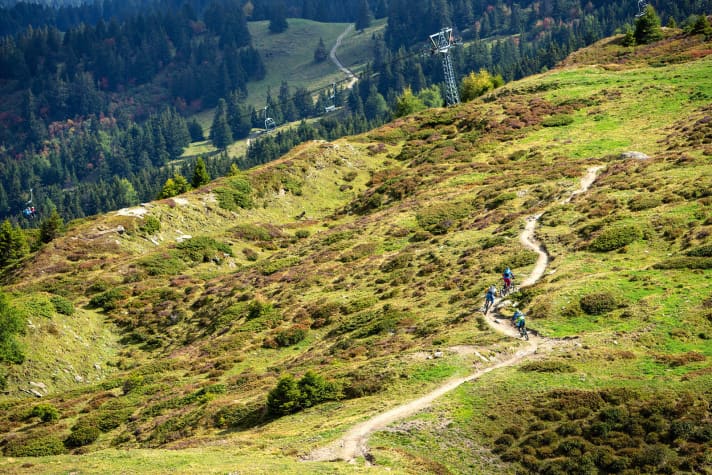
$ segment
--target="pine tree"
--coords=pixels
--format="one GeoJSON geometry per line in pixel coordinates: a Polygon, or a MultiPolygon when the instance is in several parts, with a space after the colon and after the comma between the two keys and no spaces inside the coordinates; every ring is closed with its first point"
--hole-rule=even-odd
{"type": "Polygon", "coordinates": [[[19,344],[15,339],[15,335],[24,331],[26,323],[20,314],[10,303],[9,299],[4,293],[0,292],[0,362],[9,362],[19,364],[23,362],[25,358],[24,352],[19,344]]]}
{"type": "Polygon", "coordinates": [[[203,157],[198,157],[195,166],[193,176],[191,183],[193,188],[198,188],[210,182],[210,176],[207,171],[205,163],[202,158],[203,157]]]}
{"type": "Polygon", "coordinates": [[[648,44],[659,40],[663,38],[660,19],[651,5],[647,5],[644,15],[636,19],[635,26],[634,36],[637,44],[648,44]]]}
{"type": "Polygon", "coordinates": [[[286,31],[288,28],[288,24],[286,16],[286,5],[281,1],[277,1],[270,10],[270,15],[269,19],[270,21],[268,29],[272,33],[280,33],[286,31]]]}
{"type": "Polygon", "coordinates": [[[408,86],[403,92],[403,94],[397,98],[393,114],[395,118],[411,114],[418,111],[423,110],[426,108],[425,104],[417,97],[413,94],[411,89],[408,86]]]}
{"type": "Polygon", "coordinates": [[[357,31],[362,31],[370,26],[373,16],[371,11],[367,0],[361,0],[359,7],[358,17],[355,26],[357,31]]]}
{"type": "Polygon", "coordinates": [[[24,232],[18,227],[13,226],[7,218],[0,226],[0,268],[26,255],[29,251],[29,249],[24,232]]]}
{"type": "Polygon", "coordinates": [[[320,36],[317,47],[314,52],[314,62],[320,63],[326,60],[328,56],[328,53],[322,38],[320,36]]]}
{"type": "Polygon", "coordinates": [[[62,232],[64,225],[63,219],[59,215],[56,209],[52,209],[51,215],[40,223],[40,241],[44,243],[48,243],[55,239],[62,232]]]}
{"type": "Polygon", "coordinates": [[[194,118],[188,124],[188,130],[191,138],[191,142],[197,142],[205,140],[203,129],[201,125],[194,118]]]}
{"type": "Polygon", "coordinates": [[[233,142],[233,139],[230,127],[228,122],[226,101],[221,98],[218,102],[210,132],[210,137],[215,147],[219,149],[224,149],[233,142]]]}

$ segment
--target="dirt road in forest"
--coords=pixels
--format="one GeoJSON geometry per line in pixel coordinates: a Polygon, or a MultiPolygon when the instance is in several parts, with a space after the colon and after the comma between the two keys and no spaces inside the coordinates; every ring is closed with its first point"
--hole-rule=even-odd
{"type": "Polygon", "coordinates": [[[343,39],[354,28],[353,24],[350,24],[339,36],[330,51],[329,56],[331,60],[340,70],[346,74],[349,79],[350,79],[346,85],[346,89],[351,89],[358,80],[355,74],[341,63],[336,54],[337,50],[341,46],[343,39]]]}
{"type": "MultiPolygon", "coordinates": [[[[309,461],[333,461],[340,460],[353,461],[359,456],[363,456],[368,462],[371,458],[367,445],[370,434],[396,421],[412,415],[427,407],[436,399],[466,382],[472,381],[493,370],[514,365],[534,354],[543,342],[549,346],[553,341],[531,334],[526,346],[507,359],[501,361],[492,366],[480,370],[468,376],[449,381],[422,397],[377,415],[353,427],[341,438],[327,446],[315,450],[302,460],[309,461]]],[[[534,237],[536,225],[543,213],[528,217],[525,228],[520,235],[520,241],[527,247],[538,253],[539,257],[530,275],[521,282],[521,287],[532,285],[542,277],[548,265],[549,257],[545,249],[534,237]]],[[[496,331],[518,339],[520,333],[506,320],[496,319],[497,306],[502,303],[497,300],[486,316],[486,321],[496,331]]],[[[591,167],[582,179],[580,187],[561,202],[568,203],[575,196],[588,190],[595,180],[598,172],[602,167],[591,167]]]]}

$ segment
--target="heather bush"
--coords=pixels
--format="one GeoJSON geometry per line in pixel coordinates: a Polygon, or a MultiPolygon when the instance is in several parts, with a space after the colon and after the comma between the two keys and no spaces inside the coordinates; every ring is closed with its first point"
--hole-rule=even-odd
{"type": "Polygon", "coordinates": [[[56,434],[31,434],[8,440],[4,450],[5,457],[38,457],[56,455],[66,453],[66,449],[61,439],[56,434]]]}
{"type": "Polygon", "coordinates": [[[583,311],[590,315],[600,315],[609,312],[617,307],[617,302],[614,296],[608,292],[598,292],[596,293],[588,294],[581,297],[579,301],[579,305],[583,311]]]}
{"type": "Polygon", "coordinates": [[[597,235],[592,241],[589,247],[592,251],[605,252],[621,248],[643,237],[641,230],[636,226],[630,225],[626,225],[606,229],[597,235]]]}

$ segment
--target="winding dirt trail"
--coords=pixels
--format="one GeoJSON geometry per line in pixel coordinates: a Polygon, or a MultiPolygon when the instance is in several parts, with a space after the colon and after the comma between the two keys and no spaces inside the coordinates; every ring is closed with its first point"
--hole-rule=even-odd
{"type": "Polygon", "coordinates": [[[354,28],[354,24],[350,24],[337,38],[337,39],[330,51],[329,56],[332,62],[343,72],[347,75],[350,79],[346,86],[347,89],[351,89],[358,79],[354,73],[349,69],[344,66],[337,57],[336,52],[341,45],[344,37],[354,28]]]}
{"type": "MultiPolygon", "coordinates": [[[[530,332],[530,338],[525,347],[516,352],[513,356],[465,377],[449,381],[427,394],[406,404],[395,407],[354,426],[341,438],[326,446],[315,450],[302,459],[306,461],[332,461],[345,460],[353,463],[358,456],[363,456],[369,464],[370,457],[367,445],[370,434],[396,421],[412,415],[427,407],[436,399],[464,383],[475,380],[488,372],[515,364],[534,354],[543,342],[552,343],[530,332]]],[[[543,276],[549,261],[549,256],[544,247],[534,237],[536,225],[543,212],[527,218],[525,229],[520,235],[520,241],[526,246],[539,254],[536,264],[527,278],[522,281],[520,287],[532,286],[543,276]]],[[[507,323],[503,324],[496,317],[496,308],[502,303],[498,299],[486,316],[486,321],[496,331],[518,339],[519,331],[507,323]]],[[[561,202],[568,203],[575,196],[585,192],[594,182],[598,172],[603,167],[591,167],[582,179],[580,187],[561,202]]]]}

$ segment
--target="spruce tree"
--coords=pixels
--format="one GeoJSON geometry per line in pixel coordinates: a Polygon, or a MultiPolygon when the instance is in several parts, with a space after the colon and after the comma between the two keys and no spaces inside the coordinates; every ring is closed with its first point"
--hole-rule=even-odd
{"type": "Polygon", "coordinates": [[[198,188],[210,182],[210,176],[207,171],[205,163],[202,158],[203,157],[198,157],[195,166],[191,184],[194,188],[198,188]]]}
{"type": "Polygon", "coordinates": [[[21,258],[29,252],[29,248],[23,231],[18,227],[13,226],[7,218],[0,226],[0,268],[17,259],[21,258]]]}
{"type": "Polygon", "coordinates": [[[286,5],[281,1],[277,1],[270,10],[269,21],[270,19],[269,28],[270,33],[280,33],[286,31],[288,28],[288,24],[286,16],[286,5]]]}
{"type": "Polygon", "coordinates": [[[49,217],[43,220],[40,224],[40,241],[44,243],[48,243],[55,239],[61,232],[64,226],[63,219],[59,215],[56,209],[53,209],[49,217]]]}
{"type": "Polygon", "coordinates": [[[319,63],[324,61],[328,58],[328,53],[322,38],[320,36],[317,47],[314,52],[314,62],[319,63]]]}
{"type": "Polygon", "coordinates": [[[201,125],[196,121],[198,120],[192,119],[188,124],[188,128],[191,140],[191,142],[196,142],[205,140],[203,129],[201,125]]]}
{"type": "Polygon", "coordinates": [[[210,132],[210,137],[215,147],[219,149],[224,149],[233,142],[233,139],[230,127],[228,122],[226,101],[221,98],[218,102],[210,132]]]}
{"type": "Polygon", "coordinates": [[[357,20],[355,24],[356,30],[362,31],[370,26],[373,16],[371,11],[367,0],[361,0],[359,7],[359,10],[357,20]]]}
{"type": "Polygon", "coordinates": [[[648,44],[659,40],[663,38],[660,19],[651,5],[647,5],[644,15],[636,19],[635,26],[634,36],[637,44],[648,44]]]}

